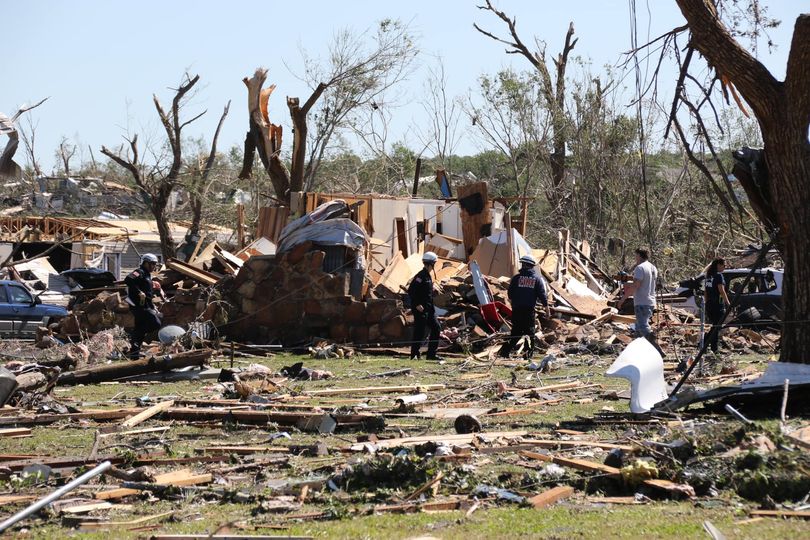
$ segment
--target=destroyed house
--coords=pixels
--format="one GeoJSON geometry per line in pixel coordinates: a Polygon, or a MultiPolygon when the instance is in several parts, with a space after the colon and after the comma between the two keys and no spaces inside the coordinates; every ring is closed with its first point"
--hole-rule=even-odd
{"type": "MultiPolygon", "coordinates": [[[[26,217],[2,216],[0,220],[0,257],[6,258],[17,248],[15,260],[40,254],[58,244],[48,254],[49,263],[58,272],[73,268],[90,267],[111,271],[118,280],[140,264],[140,255],[150,252],[160,255],[160,241],[156,223],[152,220],[106,220],[96,219],[30,216],[26,217]]],[[[170,226],[175,242],[181,244],[190,223],[171,222],[170,226]]],[[[232,230],[221,227],[210,227],[210,231],[222,244],[231,240],[232,230]]]]}

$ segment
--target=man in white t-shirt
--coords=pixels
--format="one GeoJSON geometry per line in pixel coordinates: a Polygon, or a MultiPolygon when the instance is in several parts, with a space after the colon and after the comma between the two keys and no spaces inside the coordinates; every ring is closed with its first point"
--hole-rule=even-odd
{"type": "Polygon", "coordinates": [[[633,295],[636,321],[635,325],[636,331],[640,336],[649,338],[652,331],[650,323],[656,304],[656,294],[657,268],[649,260],[649,253],[647,249],[639,248],[636,252],[636,266],[633,272],[633,282],[628,284],[625,289],[625,296],[633,295]]]}

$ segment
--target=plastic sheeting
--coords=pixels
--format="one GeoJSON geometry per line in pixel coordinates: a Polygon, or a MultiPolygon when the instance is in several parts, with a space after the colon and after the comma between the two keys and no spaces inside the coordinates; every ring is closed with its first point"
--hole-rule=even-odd
{"type": "Polygon", "coordinates": [[[332,218],[331,216],[340,215],[349,208],[343,200],[334,200],[321,205],[312,212],[293,221],[284,228],[280,235],[276,253],[281,254],[289,251],[296,246],[307,241],[322,245],[341,245],[356,249],[362,249],[368,241],[365,231],[350,219],[344,218],[332,218]]]}

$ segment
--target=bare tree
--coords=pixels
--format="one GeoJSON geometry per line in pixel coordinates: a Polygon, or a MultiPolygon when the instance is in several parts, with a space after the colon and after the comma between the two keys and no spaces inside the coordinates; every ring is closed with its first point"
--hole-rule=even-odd
{"type": "Polygon", "coordinates": [[[16,178],[22,177],[22,169],[13,159],[18,148],[21,132],[14,123],[26,112],[44,103],[49,98],[45,98],[31,106],[23,106],[10,118],[0,112],[0,134],[7,135],[9,139],[0,156],[0,177],[4,176],[16,178]]]}
{"type": "Polygon", "coordinates": [[[19,134],[23,141],[28,161],[35,177],[42,176],[42,171],[36,156],[35,144],[36,142],[36,133],[38,126],[38,120],[36,124],[30,115],[26,119],[27,124],[21,124],[19,128],[19,134]]]}
{"type": "Polygon", "coordinates": [[[552,80],[546,57],[546,44],[535,38],[535,51],[530,50],[519,36],[516,27],[516,18],[511,18],[503,12],[494,8],[489,0],[486,0],[486,4],[478,7],[497,16],[508,27],[509,37],[503,38],[474,24],[475,29],[484,35],[508,46],[507,53],[520,55],[527,59],[540,76],[543,95],[551,116],[553,132],[553,148],[550,159],[553,186],[561,186],[564,180],[566,161],[566,135],[565,128],[567,122],[565,112],[566,82],[566,70],[569,56],[579,39],[573,39],[574,31],[573,22],[569,24],[562,51],[553,60],[555,76],[552,80]]]}
{"type": "Polygon", "coordinates": [[[429,70],[428,78],[425,85],[425,99],[420,101],[427,118],[427,128],[418,131],[418,138],[425,147],[433,150],[436,161],[449,172],[452,171],[450,160],[460,140],[459,121],[462,115],[462,109],[460,100],[447,95],[447,77],[442,59],[438,58],[436,65],[429,70]]]}
{"type": "Polygon", "coordinates": [[[208,156],[205,160],[198,159],[196,165],[189,174],[188,189],[190,197],[190,205],[192,213],[192,220],[188,235],[199,236],[202,220],[204,202],[213,184],[218,179],[218,175],[212,175],[217,156],[217,142],[224,121],[229,111],[230,101],[225,106],[215,131],[208,156]]]}
{"type": "MultiPolygon", "coordinates": [[[[737,93],[749,105],[759,124],[764,144],[764,161],[767,171],[764,175],[753,176],[743,167],[734,168],[734,172],[745,190],[758,217],[768,229],[775,229],[786,270],[783,294],[785,323],[782,329],[780,361],[810,364],[810,325],[805,320],[810,310],[810,238],[806,230],[810,219],[810,146],[808,131],[810,125],[810,41],[810,14],[801,14],[796,19],[784,81],[779,81],[748,51],[740,45],[723,19],[722,4],[709,3],[704,0],[675,0],[687,21],[690,37],[689,46],[704,57],[728,93],[737,93]]],[[[765,12],[759,2],[751,0],[750,4],[758,14],[765,12]]],[[[763,19],[758,15],[754,32],[763,19]]]]}
{"type": "Polygon", "coordinates": [[[142,192],[148,196],[150,209],[155,218],[161,242],[161,251],[165,260],[175,256],[176,245],[170,229],[167,209],[172,193],[179,185],[184,164],[182,153],[182,130],[203,115],[206,110],[187,120],[181,120],[181,111],[186,104],[191,90],[199,80],[199,74],[192,77],[186,72],[178,88],[174,89],[171,107],[168,112],[162,106],[157,96],[153,94],[153,102],[165,132],[170,157],[155,152],[155,163],[149,164],[144,163],[139,152],[137,134],[125,138],[129,147],[124,150],[123,145],[114,151],[102,145],[101,152],[130,173],[133,179],[142,192]]]}
{"type": "Polygon", "coordinates": [[[542,106],[543,98],[537,84],[537,77],[532,73],[516,73],[506,69],[493,77],[481,76],[479,83],[479,98],[470,97],[464,109],[470,119],[474,131],[485,145],[498,150],[505,160],[509,171],[509,179],[515,186],[507,190],[510,194],[525,196],[534,194],[532,182],[536,183],[534,189],[540,188],[554,209],[560,192],[552,183],[540,184],[541,172],[548,161],[550,122],[548,109],[542,106]]]}
{"type": "Polygon", "coordinates": [[[57,152],[57,156],[63,166],[63,170],[66,177],[70,177],[70,162],[77,150],[77,146],[71,143],[66,137],[62,137],[57,152]]]}
{"type": "Polygon", "coordinates": [[[282,127],[271,123],[267,111],[268,100],[275,87],[263,88],[267,75],[267,69],[258,68],[252,78],[243,80],[248,89],[250,128],[246,137],[243,167],[239,177],[245,179],[250,177],[256,151],[269,175],[278,199],[288,200],[292,191],[311,190],[315,184],[319,168],[336,134],[348,127],[350,116],[363,107],[379,107],[378,99],[390,88],[406,77],[417,51],[407,26],[398,21],[384,20],[379,23],[370,47],[366,46],[366,34],[356,35],[347,30],[338,33],[329,49],[329,59],[325,67],[316,61],[307,59],[304,78],[313,90],[303,105],[298,97],[287,97],[287,103],[293,127],[292,155],[289,171],[283,162],[281,155],[282,127]],[[310,133],[308,121],[309,113],[313,114],[314,130],[310,133]]]}

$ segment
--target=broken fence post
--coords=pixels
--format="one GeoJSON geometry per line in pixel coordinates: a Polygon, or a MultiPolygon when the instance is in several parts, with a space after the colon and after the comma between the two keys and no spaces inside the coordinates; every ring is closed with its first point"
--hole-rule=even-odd
{"type": "Polygon", "coordinates": [[[33,504],[9,518],[0,524],[0,533],[2,533],[15,524],[33,514],[54,501],[60,498],[67,493],[84,484],[96,476],[110,469],[112,465],[110,461],[105,461],[89,471],[55,491],[51,494],[33,504]]]}

